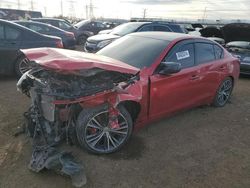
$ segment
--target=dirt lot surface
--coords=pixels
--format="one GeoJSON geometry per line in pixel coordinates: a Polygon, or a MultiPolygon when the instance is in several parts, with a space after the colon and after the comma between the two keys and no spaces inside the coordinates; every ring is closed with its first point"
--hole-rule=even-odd
{"type": "MultiPolygon", "coordinates": [[[[173,188],[178,187],[197,188],[195,187],[242,188],[250,188],[250,78],[241,78],[238,83],[235,89],[230,103],[223,108],[203,107],[191,110],[153,124],[141,129],[138,133],[134,134],[132,139],[126,147],[121,151],[114,154],[103,156],[98,156],[90,154],[76,147],[64,146],[67,150],[72,151],[77,158],[82,161],[85,167],[88,180],[86,187],[102,187],[106,188],[115,187],[169,187],[173,188]]],[[[18,126],[21,126],[23,120],[22,115],[29,106],[29,99],[16,91],[16,79],[12,78],[0,78],[0,155],[0,188],[14,188],[18,187],[33,188],[54,188],[58,187],[62,188],[71,187],[71,181],[69,179],[48,171],[37,174],[28,170],[27,165],[30,159],[31,153],[31,145],[27,138],[23,135],[16,137],[13,136],[18,126]]]]}

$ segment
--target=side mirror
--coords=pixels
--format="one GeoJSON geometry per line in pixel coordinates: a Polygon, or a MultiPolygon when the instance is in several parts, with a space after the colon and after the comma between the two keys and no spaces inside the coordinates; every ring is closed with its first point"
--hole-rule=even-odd
{"type": "Polygon", "coordinates": [[[160,65],[159,70],[159,74],[164,75],[169,75],[175,73],[177,73],[181,71],[181,65],[180,63],[170,62],[161,62],[160,65]]]}

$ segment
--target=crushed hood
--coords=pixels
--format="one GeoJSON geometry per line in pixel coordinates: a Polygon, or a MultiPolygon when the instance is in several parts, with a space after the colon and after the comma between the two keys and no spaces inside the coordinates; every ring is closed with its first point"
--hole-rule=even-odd
{"type": "Polygon", "coordinates": [[[26,56],[30,61],[33,61],[45,68],[57,71],[64,72],[68,72],[98,68],[105,70],[113,71],[117,72],[130,74],[134,74],[138,73],[139,69],[117,60],[103,56],[99,55],[81,52],[69,50],[53,48],[36,48],[30,49],[21,50],[26,56]]]}

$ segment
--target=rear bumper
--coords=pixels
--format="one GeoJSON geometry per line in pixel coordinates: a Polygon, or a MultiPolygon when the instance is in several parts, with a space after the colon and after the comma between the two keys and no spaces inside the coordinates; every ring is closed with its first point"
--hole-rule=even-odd
{"type": "Polygon", "coordinates": [[[84,51],[87,52],[92,53],[96,53],[98,51],[97,44],[86,42],[84,46],[84,51]]]}
{"type": "Polygon", "coordinates": [[[250,75],[250,63],[241,63],[240,66],[240,74],[249,75],[250,75]]]}

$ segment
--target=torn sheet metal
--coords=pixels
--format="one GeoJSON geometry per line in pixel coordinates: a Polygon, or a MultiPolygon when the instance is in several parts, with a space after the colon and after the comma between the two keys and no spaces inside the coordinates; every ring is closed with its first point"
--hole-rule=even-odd
{"type": "Polygon", "coordinates": [[[32,158],[29,164],[29,169],[35,172],[39,172],[45,169],[52,170],[60,174],[70,176],[72,181],[72,185],[76,187],[81,187],[85,185],[87,181],[84,169],[82,165],[76,162],[74,158],[71,153],[65,152],[60,152],[56,150],[56,149],[52,147],[47,147],[49,148],[36,148],[34,149],[32,154],[32,158]]]}
{"type": "Polygon", "coordinates": [[[110,58],[98,55],[81,52],[74,51],[70,50],[51,48],[37,48],[33,49],[23,50],[22,51],[30,61],[34,61],[38,64],[47,69],[50,69],[55,71],[66,72],[70,72],[82,70],[87,70],[95,68],[123,73],[131,74],[135,74],[139,72],[139,69],[117,60],[110,58]]]}
{"type": "Polygon", "coordinates": [[[40,108],[36,101],[38,96],[32,96],[35,98],[33,106],[24,115],[26,119],[26,131],[30,137],[32,137],[33,146],[33,150],[31,160],[29,164],[29,169],[35,172],[39,172],[45,169],[52,170],[60,174],[69,176],[71,178],[73,186],[77,187],[81,187],[86,184],[87,180],[83,165],[77,162],[74,158],[71,153],[64,151],[60,151],[55,148],[65,136],[69,138],[69,133],[72,131],[67,128],[67,131],[63,132],[58,126],[58,123],[53,124],[47,120],[41,115],[42,113],[40,108]]]}

